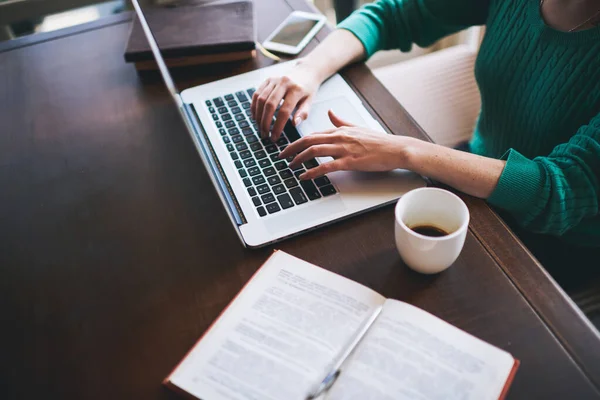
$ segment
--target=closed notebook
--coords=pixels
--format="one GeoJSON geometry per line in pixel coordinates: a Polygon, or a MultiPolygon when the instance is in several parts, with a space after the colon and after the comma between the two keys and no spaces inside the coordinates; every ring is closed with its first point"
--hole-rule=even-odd
{"type": "MultiPolygon", "coordinates": [[[[255,28],[252,1],[220,2],[204,5],[187,4],[169,8],[161,7],[145,7],[144,14],[168,66],[174,66],[229,61],[252,58],[255,47],[255,28]]],[[[125,53],[125,61],[135,63],[139,69],[157,68],[152,53],[138,19],[134,18],[129,39],[125,53]]]]}
{"type": "Polygon", "coordinates": [[[350,357],[341,367],[341,373],[329,391],[318,398],[326,400],[365,399],[422,399],[496,400],[504,398],[519,364],[510,354],[475,337],[410,304],[387,298],[360,284],[277,250],[265,263],[165,381],[168,387],[191,398],[207,400],[254,399],[287,400],[302,400],[324,378],[336,356],[348,348],[349,342],[366,320],[377,317],[350,357]]]}

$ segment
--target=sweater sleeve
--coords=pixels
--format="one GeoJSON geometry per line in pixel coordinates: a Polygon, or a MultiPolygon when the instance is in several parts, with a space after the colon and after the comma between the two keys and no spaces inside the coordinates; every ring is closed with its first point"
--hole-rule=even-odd
{"type": "Polygon", "coordinates": [[[588,125],[582,126],[568,142],[556,146],[548,156],[528,159],[512,148],[503,155],[506,164],[495,190],[488,199],[490,203],[508,211],[526,228],[534,232],[558,235],[562,235],[585,219],[599,216],[600,200],[600,113],[592,119],[588,125]]]}
{"type": "Polygon", "coordinates": [[[367,58],[379,50],[388,49],[399,49],[403,51],[409,51],[414,43],[422,47],[428,46],[443,37],[474,25],[480,25],[486,22],[490,0],[379,0],[364,6],[338,25],[338,28],[345,29],[353,33],[362,43],[366,51],[367,58]]]}

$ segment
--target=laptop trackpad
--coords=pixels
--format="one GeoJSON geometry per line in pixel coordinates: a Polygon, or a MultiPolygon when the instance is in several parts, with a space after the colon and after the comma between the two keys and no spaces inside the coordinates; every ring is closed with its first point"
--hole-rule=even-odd
{"type": "Polygon", "coordinates": [[[312,107],[309,117],[299,125],[299,132],[304,135],[336,128],[331,122],[328,115],[328,111],[331,110],[339,117],[345,121],[358,126],[365,126],[367,125],[356,108],[349,100],[344,97],[336,97],[331,99],[315,102],[312,107]]]}
{"type": "Polygon", "coordinates": [[[300,229],[304,229],[335,219],[338,214],[343,213],[346,209],[344,202],[338,194],[328,198],[310,202],[308,207],[305,205],[295,210],[290,210],[282,214],[277,218],[269,218],[264,221],[265,226],[271,234],[276,234],[285,230],[289,231],[292,227],[295,231],[296,227],[300,229]]]}

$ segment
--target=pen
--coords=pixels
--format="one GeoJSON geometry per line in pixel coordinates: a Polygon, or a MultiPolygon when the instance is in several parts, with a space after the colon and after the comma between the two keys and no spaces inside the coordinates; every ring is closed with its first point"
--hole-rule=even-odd
{"type": "Polygon", "coordinates": [[[365,322],[356,334],[352,337],[347,346],[345,346],[335,360],[336,360],[333,365],[319,385],[315,388],[307,395],[306,400],[311,400],[315,399],[328,390],[338,378],[341,372],[341,367],[346,360],[352,353],[365,335],[374,322],[382,311],[382,306],[379,306],[365,322]]]}

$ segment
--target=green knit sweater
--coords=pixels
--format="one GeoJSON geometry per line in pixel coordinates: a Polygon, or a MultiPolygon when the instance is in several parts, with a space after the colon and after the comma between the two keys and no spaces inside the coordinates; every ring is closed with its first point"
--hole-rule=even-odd
{"type": "Polygon", "coordinates": [[[507,211],[526,229],[533,232],[562,236],[567,242],[600,247],[600,27],[573,33],[560,32],[545,24],[539,10],[539,0],[380,0],[361,8],[338,26],[353,33],[362,42],[368,57],[380,49],[410,50],[412,44],[426,46],[447,35],[474,25],[486,24],[486,33],[476,61],[475,73],[482,100],[482,108],[471,142],[471,150],[477,154],[506,160],[506,165],[495,190],[488,199],[489,203],[507,211]]]}

